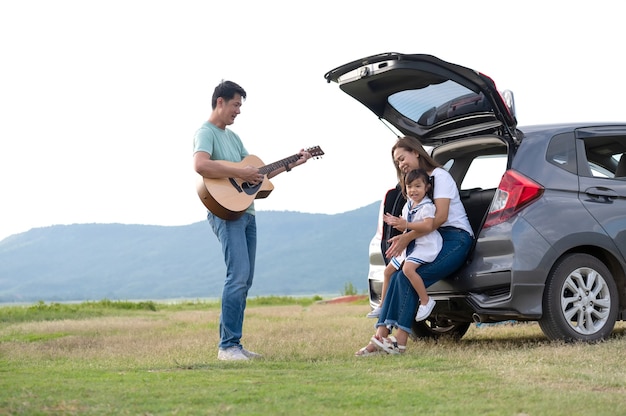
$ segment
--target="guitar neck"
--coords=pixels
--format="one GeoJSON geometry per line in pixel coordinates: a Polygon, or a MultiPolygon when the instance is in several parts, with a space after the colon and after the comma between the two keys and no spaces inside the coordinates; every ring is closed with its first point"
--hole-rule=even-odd
{"type": "Polygon", "coordinates": [[[259,168],[259,172],[266,175],[273,171],[278,169],[286,164],[290,164],[296,162],[300,158],[300,154],[296,154],[283,159],[267,165],[263,166],[259,168]]]}

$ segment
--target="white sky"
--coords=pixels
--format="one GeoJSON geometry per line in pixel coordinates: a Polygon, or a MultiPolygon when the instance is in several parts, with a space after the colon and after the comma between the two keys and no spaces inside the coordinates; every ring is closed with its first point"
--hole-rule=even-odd
{"type": "Polygon", "coordinates": [[[248,97],[232,129],[240,135],[249,151],[267,164],[295,154],[300,148],[320,145],[327,155],[272,180],[275,189],[269,198],[256,202],[257,210],[286,210],[332,214],[353,210],[379,200],[396,181],[389,151],[395,139],[371,112],[322,78],[325,72],[349,61],[382,52],[425,53],[481,71],[494,79],[498,88],[514,90],[520,125],[572,121],[626,121],[622,102],[626,92],[620,43],[624,39],[621,8],[618,2],[558,1],[386,1],[302,1],[118,0],[100,1],[78,0],[7,0],[0,3],[0,239],[35,227],[79,223],[109,223],[182,225],[205,220],[205,210],[195,192],[196,176],[191,166],[192,136],[209,114],[212,88],[222,79],[234,80],[246,89],[248,97]]]}

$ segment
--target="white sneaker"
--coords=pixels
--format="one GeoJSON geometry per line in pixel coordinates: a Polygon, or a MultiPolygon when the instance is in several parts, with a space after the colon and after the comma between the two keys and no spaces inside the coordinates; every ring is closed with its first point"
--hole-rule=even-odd
{"type": "Polygon", "coordinates": [[[419,322],[425,320],[432,312],[434,308],[436,302],[431,298],[429,298],[429,300],[426,305],[420,305],[417,312],[415,319],[415,321],[419,322]]]}
{"type": "Polygon", "coordinates": [[[250,359],[256,359],[264,357],[262,355],[248,350],[242,347],[240,351],[244,354],[243,355],[250,359]]]}
{"type": "Polygon", "coordinates": [[[243,353],[242,349],[238,346],[234,346],[224,349],[219,348],[217,360],[226,361],[248,360],[248,357],[243,353]]]}
{"type": "Polygon", "coordinates": [[[380,315],[381,311],[381,307],[379,306],[377,306],[370,312],[365,316],[368,318],[378,318],[380,315]]]}

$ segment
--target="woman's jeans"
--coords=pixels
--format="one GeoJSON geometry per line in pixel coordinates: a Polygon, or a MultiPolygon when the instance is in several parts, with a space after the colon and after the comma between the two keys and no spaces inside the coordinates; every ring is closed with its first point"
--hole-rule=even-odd
{"type": "MultiPolygon", "coordinates": [[[[442,227],[437,230],[441,233],[443,240],[443,246],[437,258],[433,262],[419,266],[418,273],[423,280],[426,288],[440,280],[452,274],[464,264],[473,243],[473,238],[465,231],[452,227],[442,227]]],[[[392,275],[387,292],[384,298],[380,316],[376,326],[389,326],[396,327],[410,333],[419,303],[419,299],[409,280],[400,269],[392,275]]]]}
{"type": "Polygon", "coordinates": [[[235,220],[224,220],[209,212],[207,218],[212,227],[215,234],[221,244],[227,271],[221,299],[220,332],[220,339],[219,348],[224,349],[234,346],[239,346],[242,335],[242,330],[247,297],[248,293],[253,281],[257,240],[255,216],[247,213],[235,220]]]}

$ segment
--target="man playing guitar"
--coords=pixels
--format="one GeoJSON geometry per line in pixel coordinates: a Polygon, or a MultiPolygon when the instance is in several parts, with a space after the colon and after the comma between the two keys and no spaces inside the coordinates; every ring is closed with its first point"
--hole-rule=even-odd
{"type": "MultiPolygon", "coordinates": [[[[254,189],[268,179],[302,164],[312,157],[308,151],[302,150],[283,163],[270,165],[272,171],[265,171],[256,166],[238,163],[249,155],[238,135],[228,128],[235,120],[246,97],[246,91],[236,83],[229,81],[223,81],[215,88],[212,98],[212,111],[208,120],[197,131],[194,138],[194,151],[193,158],[195,171],[206,180],[227,180],[235,188],[242,188],[236,179],[254,189]]],[[[248,206],[226,219],[219,216],[209,210],[207,217],[213,230],[221,244],[227,271],[222,294],[220,322],[220,339],[218,353],[218,360],[247,360],[261,355],[247,350],[241,344],[244,313],[248,292],[252,284],[255,265],[256,245],[256,226],[253,199],[248,206]]],[[[226,209],[226,213],[234,211],[226,209]]]]}

